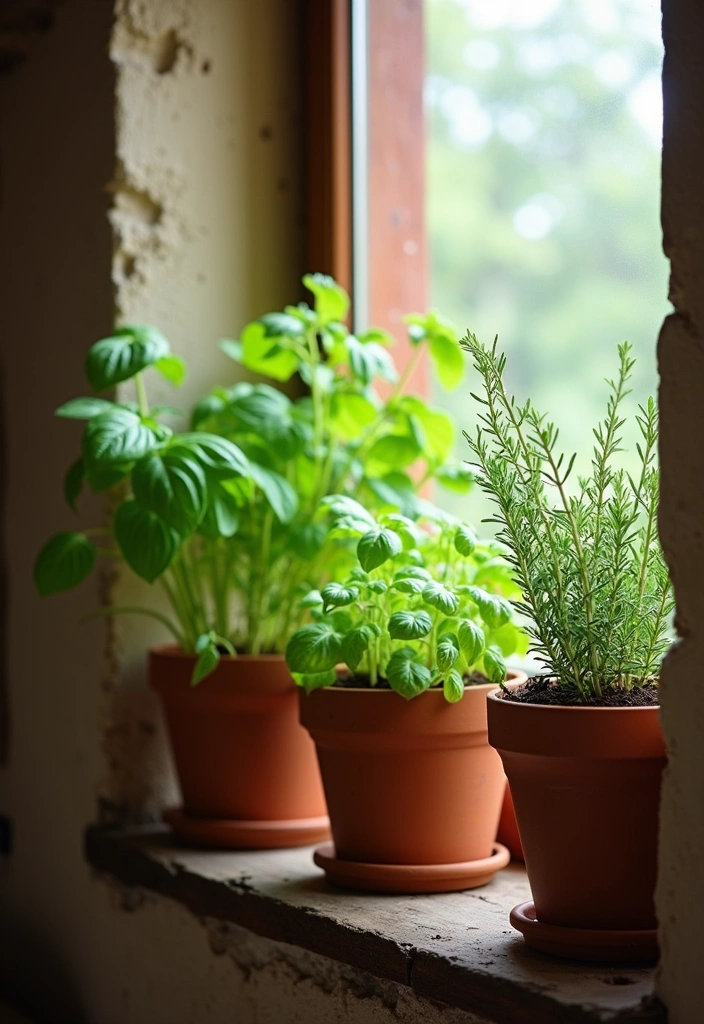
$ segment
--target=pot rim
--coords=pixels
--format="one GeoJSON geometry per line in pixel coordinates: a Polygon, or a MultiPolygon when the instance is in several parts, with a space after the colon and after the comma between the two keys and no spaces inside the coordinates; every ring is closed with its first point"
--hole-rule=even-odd
{"type": "MultiPolygon", "coordinates": [[[[172,641],[158,644],[151,645],[148,650],[150,655],[161,657],[195,661],[198,657],[198,653],[190,654],[186,652],[177,644],[172,641]]],[[[279,663],[284,660],[284,654],[261,654],[257,655],[247,654],[239,654],[233,655],[225,654],[220,657],[222,663],[239,663],[251,661],[261,663],[279,663]]]]}
{"type": "MultiPolygon", "coordinates": [[[[304,698],[321,691],[329,693],[365,694],[376,695],[382,694],[392,695],[405,702],[414,701],[429,694],[439,694],[444,698],[443,688],[439,686],[430,687],[411,698],[405,698],[390,688],[366,687],[341,687],[333,685],[318,688],[307,695],[303,687],[299,688],[304,698]]],[[[493,683],[473,685],[465,688],[468,691],[487,691],[494,687],[493,683]]]]}
{"type": "Polygon", "coordinates": [[[487,695],[487,699],[494,702],[503,707],[520,708],[525,710],[563,712],[631,712],[656,712],[660,710],[661,704],[651,705],[597,706],[581,705],[566,705],[532,704],[504,701],[500,695],[502,691],[500,687],[494,687],[487,695]]]}
{"type": "MultiPolygon", "coordinates": [[[[321,690],[328,692],[346,692],[354,694],[365,693],[387,694],[397,692],[388,687],[381,688],[373,687],[341,687],[333,685],[318,688],[311,693],[321,690]]],[[[486,692],[491,690],[498,689],[492,682],[477,684],[472,684],[464,689],[469,692],[486,692]]],[[[520,669],[509,668],[508,673],[514,673],[517,678],[507,680],[512,684],[520,685],[525,681],[521,677],[525,675],[524,671],[520,669]]],[[[441,685],[428,688],[409,700],[416,700],[425,694],[436,693],[444,694],[441,685]]],[[[399,694],[395,694],[403,700],[408,700],[399,694]]],[[[306,694],[301,686],[301,690],[306,697],[312,694],[306,694]]]]}

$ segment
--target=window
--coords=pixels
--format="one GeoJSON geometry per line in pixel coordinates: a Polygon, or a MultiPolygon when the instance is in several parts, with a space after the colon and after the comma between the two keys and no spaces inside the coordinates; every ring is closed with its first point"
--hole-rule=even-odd
{"type": "MultiPolygon", "coordinates": [[[[655,387],[655,340],[667,308],[667,263],[660,247],[659,176],[662,111],[660,89],[661,42],[659,5],[650,0],[390,0],[352,0],[352,25],[357,47],[366,34],[364,59],[353,49],[354,149],[366,151],[366,176],[355,161],[356,287],[368,297],[356,307],[372,321],[399,328],[400,313],[429,304],[487,341],[497,333],[509,357],[510,386],[557,418],[565,447],[583,450],[604,403],[603,379],[615,365],[616,342],[631,340],[638,360],[632,402],[642,401],[655,387]],[[368,259],[360,259],[360,244],[369,241],[368,259]]],[[[462,425],[468,424],[467,388],[452,396],[436,395],[462,425]]],[[[465,499],[454,507],[467,513],[465,499]]],[[[451,508],[452,496],[438,495],[451,508]]]]}

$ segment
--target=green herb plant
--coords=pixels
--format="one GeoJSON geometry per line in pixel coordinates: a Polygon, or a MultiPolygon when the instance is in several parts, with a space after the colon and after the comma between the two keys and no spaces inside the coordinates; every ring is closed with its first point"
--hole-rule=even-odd
{"type": "Polygon", "coordinates": [[[170,608],[168,615],[153,607],[109,608],[106,613],[143,613],[161,621],[186,653],[199,653],[194,682],[213,671],[222,653],[283,651],[287,637],[309,613],[300,604],[301,594],[333,577],[337,562],[347,558],[342,544],[327,545],[326,530],[314,517],[323,496],[354,491],[370,508],[391,501],[413,515],[419,489],[430,478],[459,491],[467,491],[472,476],[467,467],[450,462],[455,430],[448,416],[403,391],[412,372],[427,351],[445,385],[456,386],[462,378],[464,357],[452,327],[434,314],[411,316],[408,328],[414,353],[400,380],[386,346],[393,339],[378,329],[354,336],[344,324],[350,302],[344,290],[324,275],[309,275],[303,280],[314,296],[313,308],[304,303],[265,316],[245,326],[239,342],[223,341],[222,349],[248,370],[280,384],[298,375],[308,387],[308,394],[294,399],[268,384],[245,382],[216,389],[196,405],[188,430],[175,433],[162,421],[175,410],[150,408],[144,374],[153,369],[179,385],[186,370],[159,330],[145,326],[124,327],[91,347],[86,361],[87,380],[96,394],[132,381],[137,402],[112,401],[97,395],[68,402],[56,410],[59,417],[85,420],[81,456],[68,471],[64,491],[74,511],[84,481],[93,492],[108,492],[117,507],[106,528],[61,532],[50,539],[38,556],[34,576],[40,595],[72,588],[89,575],[99,557],[122,560],[140,577],[163,588],[170,608]],[[373,384],[387,381],[388,397],[380,398],[373,384]]]}
{"type": "Polygon", "coordinates": [[[416,523],[396,510],[383,511],[375,517],[349,497],[330,497],[323,502],[331,538],[355,539],[357,563],[343,582],[332,582],[303,599],[318,621],[299,627],[286,646],[286,660],[295,680],[308,691],[334,683],[340,663],[359,677],[367,677],[370,687],[385,683],[406,699],[414,697],[431,687],[442,686],[447,701],[456,702],[462,698],[466,681],[476,672],[497,684],[507,678],[504,657],[524,649],[524,636],[515,622],[509,598],[518,594],[509,566],[496,543],[478,543],[473,530],[427,503],[416,523]]]}
{"type": "Polygon", "coordinates": [[[589,475],[568,484],[576,455],[567,458],[557,450],[558,429],[528,402],[521,404],[508,394],[503,381],[506,360],[494,344],[489,349],[470,333],[462,344],[471,355],[483,386],[483,394],[472,396],[483,406],[475,434],[465,434],[480,473],[480,483],[494,503],[498,539],[505,544],[522,597],[517,607],[526,617],[534,651],[571,701],[580,704],[612,692],[656,682],[660,661],[669,643],[669,622],[673,607],[671,585],[657,536],[658,472],[656,461],[658,429],[657,406],[651,397],[636,414],[638,471],[634,476],[613,464],[622,447],[623,408],[634,363],[629,343],[618,346],[618,374],[611,382],[605,418],[596,428],[589,475]]]}

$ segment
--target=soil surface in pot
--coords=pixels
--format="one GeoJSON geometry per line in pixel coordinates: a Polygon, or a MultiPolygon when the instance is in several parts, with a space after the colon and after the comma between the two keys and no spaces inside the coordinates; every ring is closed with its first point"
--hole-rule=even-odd
{"type": "Polygon", "coordinates": [[[653,682],[627,690],[614,687],[604,690],[601,697],[585,701],[580,699],[577,691],[573,688],[558,684],[554,677],[546,676],[535,676],[520,686],[502,692],[501,699],[511,702],[538,705],[591,707],[647,707],[659,705],[658,686],[653,682]]]}
{"type": "MultiPolygon", "coordinates": [[[[356,675],[349,673],[344,674],[340,674],[333,686],[340,688],[370,689],[389,690],[392,688],[386,679],[379,679],[373,687],[369,675],[356,675]]],[[[490,684],[490,680],[480,672],[474,672],[463,677],[464,686],[486,685],[490,684]]]]}

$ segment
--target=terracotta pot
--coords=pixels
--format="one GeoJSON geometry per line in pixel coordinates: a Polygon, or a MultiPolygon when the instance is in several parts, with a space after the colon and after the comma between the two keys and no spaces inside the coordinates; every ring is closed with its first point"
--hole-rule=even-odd
{"type": "MultiPolygon", "coordinates": [[[[520,861],[524,860],[511,792],[507,782],[497,830],[497,840],[508,848],[512,859],[520,861]]],[[[509,670],[508,677],[508,682],[516,686],[526,682],[528,677],[526,672],[515,670],[509,670]]]]}
{"type": "Polygon", "coordinates": [[[661,777],[666,760],[658,707],[602,708],[528,705],[504,701],[496,689],[488,697],[489,740],[501,756],[510,785],[535,906],[535,916],[541,924],[576,929],[636,931],[656,928],[653,894],[655,884],[659,802],[661,777]]]}
{"type": "Polygon", "coordinates": [[[319,818],[327,814],[313,743],[299,723],[296,688],[281,656],[223,656],[216,671],[193,688],[189,683],[195,659],[173,645],[155,647],[150,653],[150,680],[163,702],[186,814],[193,817],[252,822],[319,818]]]}
{"type": "Polygon", "coordinates": [[[520,861],[524,860],[523,852],[510,788],[507,781],[497,832],[497,840],[508,848],[512,859],[520,861]]]}
{"type": "MultiPolygon", "coordinates": [[[[482,883],[509,860],[503,847],[498,853],[494,842],[505,782],[499,757],[488,744],[486,728],[486,696],[491,686],[469,687],[460,703],[448,705],[441,690],[430,690],[407,702],[393,691],[327,687],[301,698],[301,720],[315,741],[326,794],[337,861],[380,865],[458,865],[495,858],[488,870],[484,864],[482,883]]],[[[389,888],[395,891],[437,891],[441,888],[465,888],[481,882],[458,880],[439,886],[436,871],[431,888],[423,888],[422,871],[409,888],[407,878],[392,886],[368,884],[370,878],[358,879],[360,888],[389,888]]]]}

